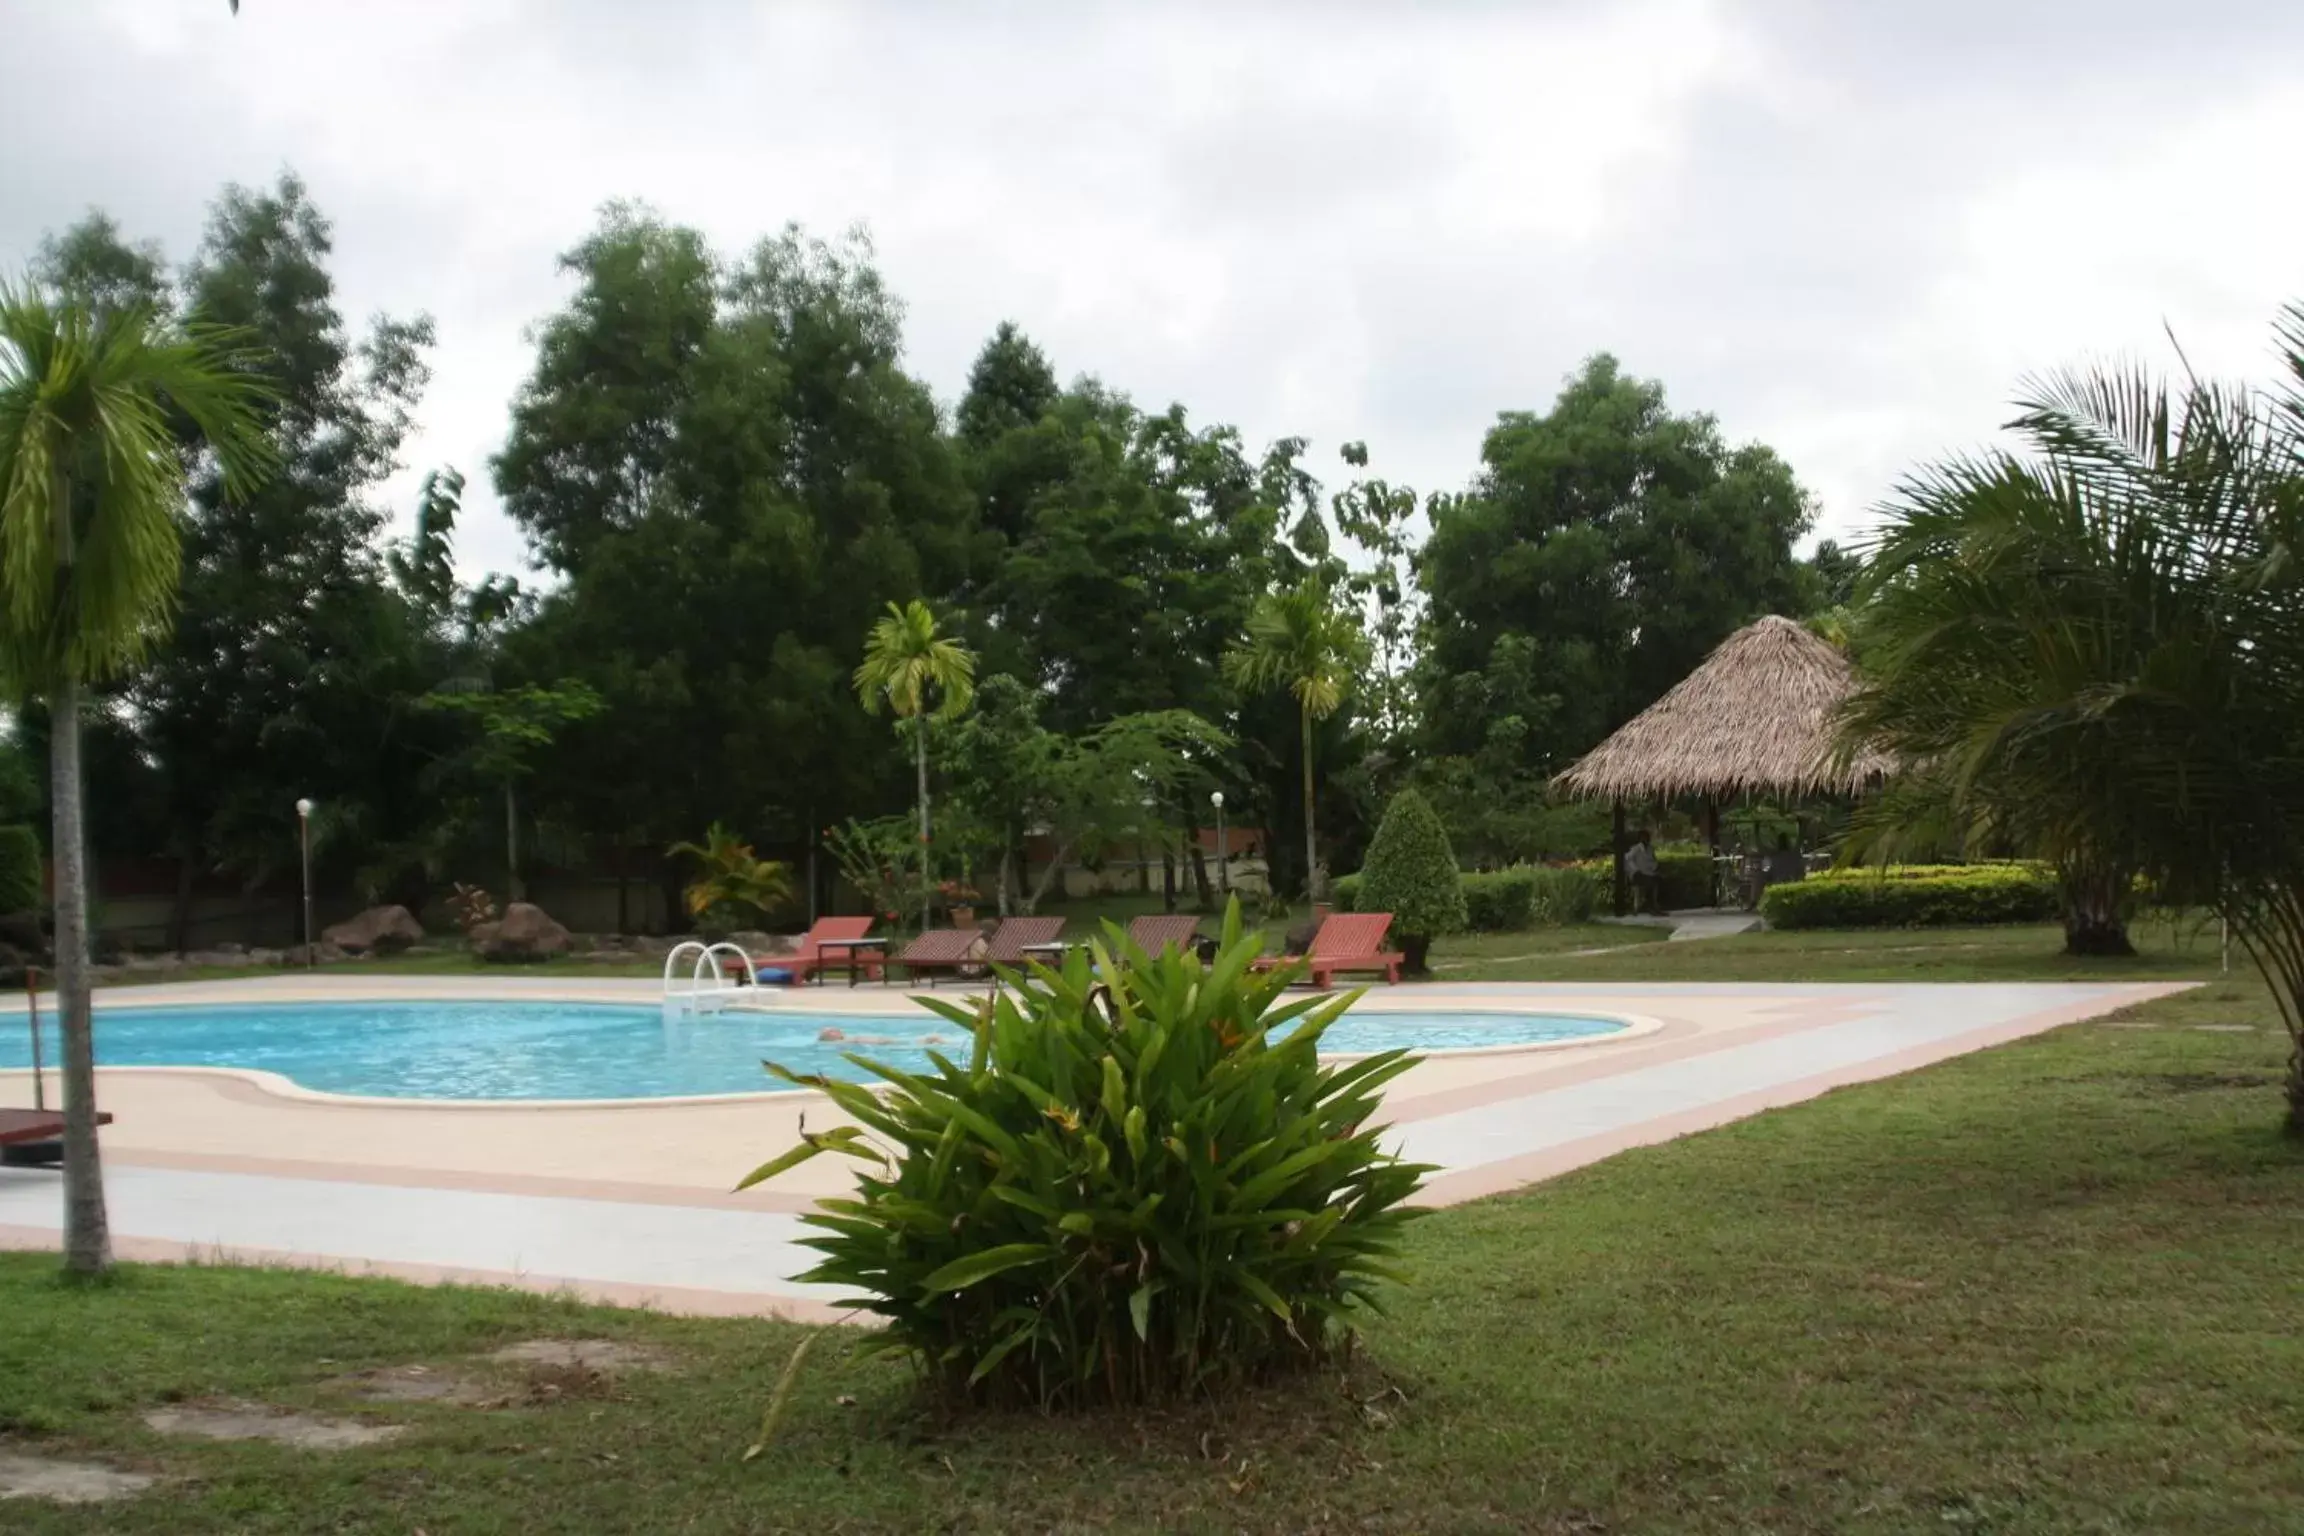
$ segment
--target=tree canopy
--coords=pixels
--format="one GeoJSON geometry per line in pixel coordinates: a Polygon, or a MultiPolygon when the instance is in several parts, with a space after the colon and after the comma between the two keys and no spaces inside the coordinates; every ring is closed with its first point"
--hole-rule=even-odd
{"type": "MultiPolygon", "coordinates": [[[[1367,444],[1269,440],[1060,366],[1015,322],[994,327],[954,399],[942,402],[906,363],[903,310],[861,232],[825,239],[793,226],[731,249],[636,202],[612,203],[560,259],[565,298],[538,322],[503,444],[484,468],[543,578],[459,576],[464,470],[430,465],[406,507],[385,502],[428,377],[431,323],[420,315],[350,324],[338,310],[330,223],[293,173],[263,188],[226,187],[181,265],[97,213],[43,245],[32,278],[96,311],[132,309],[245,331],[273,396],[262,427],[285,472],[242,502],[226,497],[196,421],[171,418],[172,449],[189,465],[178,626],[89,719],[100,856],[171,859],[180,872],[179,944],[194,886],[222,878],[254,890],[291,865],[296,799],[309,796],[322,880],[415,904],[449,878],[495,879],[515,848],[543,866],[643,874],[677,901],[692,872],[665,852],[712,827],[815,875],[809,909],[835,898],[816,848],[826,829],[944,796],[936,847],[1002,873],[1003,899],[1028,900],[1014,857],[1035,834],[1079,855],[1138,840],[1209,890],[1197,835],[1219,786],[1233,826],[1259,827],[1277,884],[1299,891],[1317,864],[1351,868],[1389,797],[1410,780],[1426,786],[1461,851],[1534,847],[1550,815],[1539,775],[1650,699],[1734,626],[1769,606],[1819,612],[1844,596],[1846,558],[1828,547],[1804,567],[1789,552],[1810,511],[1790,472],[1763,446],[1730,447],[1710,419],[1667,411],[1661,388],[1595,359],[1546,412],[1501,414],[1468,487],[1424,494],[1376,474],[1367,444]],[[918,744],[858,709],[851,684],[876,621],[929,605],[942,636],[979,659],[983,697],[918,744]],[[484,701],[582,697],[497,764],[484,701]],[[1320,591],[1325,658],[1308,670],[1278,652],[1278,618],[1320,591]],[[1270,650],[1287,675],[1226,659],[1270,650]],[[1342,461],[1333,492],[1311,466],[1342,461]]],[[[1584,852],[1593,828],[1573,817],[1544,835],[1584,852]]]]}

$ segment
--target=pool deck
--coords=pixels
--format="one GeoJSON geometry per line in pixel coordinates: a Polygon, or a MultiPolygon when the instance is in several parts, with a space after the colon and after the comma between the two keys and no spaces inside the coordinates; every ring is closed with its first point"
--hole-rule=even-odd
{"type": "MultiPolygon", "coordinates": [[[[214,1069],[103,1068],[98,1098],[115,1119],[103,1141],[114,1244],[123,1259],[224,1257],[438,1280],[510,1284],[691,1313],[832,1317],[829,1291],[790,1280],[810,1262],[797,1216],[818,1196],[847,1188],[854,1163],[820,1158],[750,1192],[732,1193],[736,1179],[810,1130],[844,1123],[829,1101],[810,1093],[555,1105],[350,1099],[308,1092],[277,1077],[214,1069]]],[[[1634,1029],[1594,1040],[1432,1058],[1396,1081],[1384,1099],[1400,1151],[1440,1167],[1420,1198],[1443,1205],[1517,1187],[1616,1153],[2180,991],[2182,984],[1718,985],[1465,983],[1374,989],[1363,1009],[1591,1012],[1632,1019],[1634,1029]]],[[[98,995],[98,1039],[106,1006],[440,998],[655,1003],[661,988],[653,979],[331,976],[111,988],[98,995]]],[[[54,1171],[0,1168],[0,1247],[54,1248],[62,1204],[54,1171]]],[[[917,1012],[898,989],[832,986],[761,993],[766,1005],[865,1019],[917,1012]]],[[[0,1071],[0,1103],[30,1103],[29,1071],[0,1071]]]]}

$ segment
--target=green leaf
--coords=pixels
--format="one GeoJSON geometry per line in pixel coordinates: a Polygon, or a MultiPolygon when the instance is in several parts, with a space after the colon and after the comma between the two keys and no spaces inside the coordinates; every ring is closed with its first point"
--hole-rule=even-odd
{"type": "Polygon", "coordinates": [[[1135,1289],[1131,1294],[1129,1300],[1130,1315],[1136,1335],[1140,1341],[1148,1341],[1151,1303],[1158,1289],[1158,1282],[1146,1282],[1135,1289]]]}
{"type": "Polygon", "coordinates": [[[921,1291],[932,1294],[962,1291],[1009,1270],[1052,1258],[1057,1251],[1046,1243],[1012,1243],[966,1255],[933,1272],[921,1282],[921,1291]]]}

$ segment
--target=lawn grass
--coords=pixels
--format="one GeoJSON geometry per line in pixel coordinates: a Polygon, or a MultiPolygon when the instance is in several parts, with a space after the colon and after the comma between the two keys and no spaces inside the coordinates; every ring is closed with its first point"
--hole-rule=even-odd
{"type": "MultiPolygon", "coordinates": [[[[113,1286],[67,1289],[46,1256],[0,1256],[0,1449],[95,1457],[168,1475],[167,1490],[93,1510],[9,1503],[0,1527],[27,1532],[1151,1531],[2304,1533],[2304,1147],[2276,1135],[2284,1041],[2261,986],[2243,975],[2143,1007],[1612,1159],[1532,1189],[1440,1212],[1412,1228],[1415,1283],[1370,1330],[1354,1372],[1160,1413],[1052,1421],[1031,1414],[947,1415],[920,1406],[899,1368],[853,1362],[838,1330],[819,1336],[777,1441],[752,1464],[739,1459],[801,1328],[759,1321],[685,1321],[511,1294],[230,1269],[128,1269],[113,1286]],[[488,1409],[347,1406],[322,1383],[351,1368],[417,1360],[444,1367],[516,1337],[580,1334],[647,1340],[676,1351],[683,1369],[488,1409]],[[410,1423],[400,1442],[332,1455],[159,1439],[137,1416],[162,1401],[236,1396],[410,1423]]],[[[1901,935],[1666,945],[1559,965],[1743,966],[1753,949],[1800,970],[1886,966],[1901,935]]],[[[2031,974],[2047,965],[2038,932],[1987,943],[1946,935],[1941,965],[1907,953],[1900,974],[2031,974]]]]}

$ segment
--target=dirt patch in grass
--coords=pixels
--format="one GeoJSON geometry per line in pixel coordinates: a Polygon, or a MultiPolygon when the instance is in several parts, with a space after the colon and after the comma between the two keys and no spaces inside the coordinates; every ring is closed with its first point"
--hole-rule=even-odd
{"type": "Polygon", "coordinates": [[[421,1365],[405,1365],[363,1371],[331,1380],[330,1387],[363,1402],[402,1404],[436,1403],[457,1406],[483,1406],[502,1399],[504,1393],[484,1383],[456,1373],[421,1365]]]}
{"type": "Polygon", "coordinates": [[[214,1440],[260,1440],[306,1450],[335,1451],[376,1444],[404,1434],[406,1426],[321,1418],[253,1403],[222,1402],[206,1404],[182,1404],[154,1410],[144,1415],[144,1423],[158,1433],[214,1440]]]}
{"type": "Polygon", "coordinates": [[[158,1480],[150,1475],[128,1472],[94,1463],[64,1461],[36,1455],[0,1452],[0,1500],[35,1499],[68,1504],[89,1504],[133,1496],[152,1486],[158,1480]]]}
{"type": "Polygon", "coordinates": [[[657,1346],[606,1339],[544,1338],[523,1341],[495,1351],[486,1358],[495,1362],[529,1366],[550,1370],[586,1372],[605,1376],[627,1371],[668,1371],[674,1368],[673,1356],[657,1346]]]}
{"type": "Polygon", "coordinates": [[[2274,1074],[2242,1071],[2190,1072],[2155,1074],[2135,1079],[2138,1091],[2158,1093],[2187,1093],[2265,1088],[2276,1084],[2280,1081],[2274,1074]]]}

